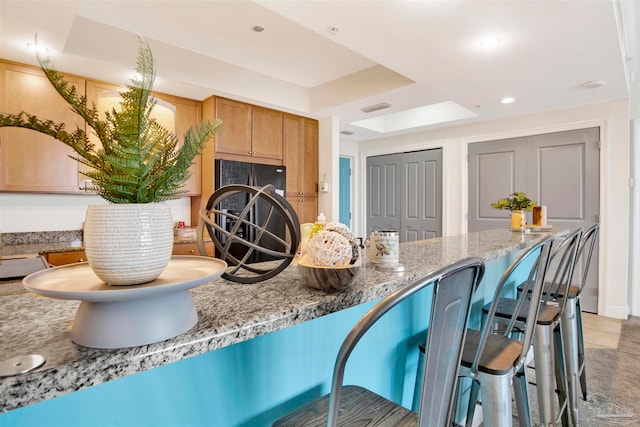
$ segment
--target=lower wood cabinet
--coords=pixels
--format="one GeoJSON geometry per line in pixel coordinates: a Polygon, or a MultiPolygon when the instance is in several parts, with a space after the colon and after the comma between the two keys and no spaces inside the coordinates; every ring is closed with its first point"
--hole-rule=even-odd
{"type": "Polygon", "coordinates": [[[317,208],[318,202],[316,197],[308,197],[295,196],[291,197],[286,197],[287,201],[291,204],[298,216],[300,223],[314,223],[317,218],[317,208]]]}
{"type": "MultiPolygon", "coordinates": [[[[85,251],[67,251],[65,252],[59,252],[45,253],[43,255],[48,263],[53,266],[58,266],[87,261],[85,251]]],[[[197,243],[193,242],[193,243],[174,243],[172,254],[175,255],[200,255],[200,252],[198,248],[197,243]]],[[[214,246],[213,242],[205,242],[205,246],[208,256],[214,256],[214,246]]]]}
{"type": "MultiPolygon", "coordinates": [[[[201,255],[198,247],[197,243],[175,243],[173,249],[173,255],[201,255]]],[[[205,247],[208,256],[214,256],[214,246],[213,242],[205,242],[205,247]]]]}
{"type": "Polygon", "coordinates": [[[53,266],[58,266],[75,263],[87,261],[85,251],[71,251],[69,252],[57,252],[44,254],[46,261],[53,266]]]}

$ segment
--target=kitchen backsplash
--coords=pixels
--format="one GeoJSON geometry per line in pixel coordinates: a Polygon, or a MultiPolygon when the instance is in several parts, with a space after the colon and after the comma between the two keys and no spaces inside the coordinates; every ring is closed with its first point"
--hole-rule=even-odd
{"type": "Polygon", "coordinates": [[[1,240],[3,245],[19,245],[26,244],[49,243],[71,242],[78,240],[82,241],[82,230],[71,230],[67,231],[55,231],[33,232],[24,232],[2,233],[1,240]]]}

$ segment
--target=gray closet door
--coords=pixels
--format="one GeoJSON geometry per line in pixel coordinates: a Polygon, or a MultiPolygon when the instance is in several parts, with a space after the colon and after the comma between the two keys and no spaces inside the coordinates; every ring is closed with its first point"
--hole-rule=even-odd
{"type": "Polygon", "coordinates": [[[435,237],[442,235],[442,149],[367,157],[367,233],[385,229],[399,231],[400,242],[419,240],[435,237]]]}
{"type": "Polygon", "coordinates": [[[404,174],[403,184],[404,190],[402,200],[403,204],[400,241],[412,241],[428,239],[442,235],[442,149],[405,153],[403,166],[404,174]]]}
{"type": "Polygon", "coordinates": [[[367,157],[367,236],[373,231],[386,230],[399,230],[401,222],[400,209],[400,197],[402,189],[401,179],[402,157],[402,153],[390,155],[367,157]]]}
{"type": "Polygon", "coordinates": [[[523,191],[527,192],[527,162],[526,139],[525,137],[470,144],[468,148],[468,204],[469,208],[468,219],[468,231],[476,231],[509,227],[510,212],[491,208],[491,203],[512,193],[523,191]]]}
{"type": "MultiPolygon", "coordinates": [[[[581,227],[585,229],[599,221],[599,128],[586,129],[474,144],[469,144],[469,231],[509,227],[508,211],[503,212],[492,209],[490,203],[515,191],[523,191],[539,204],[547,206],[549,225],[571,229],[581,227]],[[498,215],[505,215],[501,220],[498,215]]],[[[597,248],[591,261],[589,278],[581,297],[582,310],[597,313],[597,299],[598,255],[597,248]]],[[[576,275],[582,270],[579,264],[576,268],[576,275]]],[[[528,213],[528,223],[532,219],[528,213]]]]}

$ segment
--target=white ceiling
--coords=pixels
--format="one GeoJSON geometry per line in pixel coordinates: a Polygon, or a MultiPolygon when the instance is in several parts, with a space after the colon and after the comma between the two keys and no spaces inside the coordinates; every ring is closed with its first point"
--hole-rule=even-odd
{"type": "Polygon", "coordinates": [[[512,0],[508,1],[462,0],[420,1],[378,0],[204,1],[176,0],[170,1],[116,0],[66,1],[0,0],[0,57],[24,63],[35,64],[34,55],[25,48],[36,32],[59,70],[111,82],[127,83],[135,64],[137,33],[149,40],[156,60],[158,91],[201,100],[217,94],[316,118],[339,117],[341,129],[354,132],[348,139],[358,141],[426,129],[494,119],[627,98],[624,67],[615,18],[616,3],[609,0],[512,0]],[[450,101],[472,111],[476,116],[457,121],[383,133],[356,127],[351,122],[450,101]],[[490,34],[501,39],[501,44],[495,49],[482,49],[480,40],[490,34]],[[366,115],[360,108],[386,102],[393,107],[366,115]],[[588,89],[580,85],[595,80],[604,82],[601,88],[588,89]],[[516,102],[505,106],[497,101],[506,96],[516,97],[516,102]],[[263,26],[264,32],[252,31],[253,26],[263,26]]]}

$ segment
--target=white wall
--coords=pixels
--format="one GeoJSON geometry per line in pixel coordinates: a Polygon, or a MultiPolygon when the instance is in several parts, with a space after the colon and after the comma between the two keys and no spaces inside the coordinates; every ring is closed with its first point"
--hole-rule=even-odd
{"type": "Polygon", "coordinates": [[[339,119],[335,117],[319,120],[318,133],[319,142],[318,159],[318,182],[328,181],[329,185],[329,192],[325,193],[321,192],[318,193],[318,213],[323,212],[326,216],[328,221],[337,221],[339,217],[339,205],[338,201],[339,187],[339,154],[338,156],[340,142],[339,137],[339,119]]]}
{"type": "MultiPolygon", "coordinates": [[[[107,203],[101,198],[94,195],[66,195],[44,194],[10,193],[0,193],[0,229],[1,233],[22,232],[81,230],[83,225],[88,204],[107,203]]],[[[184,221],[188,226],[190,222],[190,198],[182,198],[165,202],[171,207],[174,222],[184,221]]]]}
{"type": "MultiPolygon", "coordinates": [[[[626,318],[630,312],[629,303],[629,251],[630,195],[629,183],[630,173],[630,153],[628,105],[627,100],[543,113],[502,120],[449,128],[375,140],[360,143],[358,168],[356,174],[354,193],[358,194],[353,212],[359,218],[355,232],[361,235],[366,217],[365,178],[364,167],[367,156],[439,147],[443,148],[443,235],[452,235],[467,231],[467,147],[469,143],[597,126],[601,126],[601,158],[600,162],[601,184],[601,222],[599,284],[599,314],[616,318],[626,318]]],[[[639,315],[639,309],[635,306],[632,314],[639,315]]]]}

